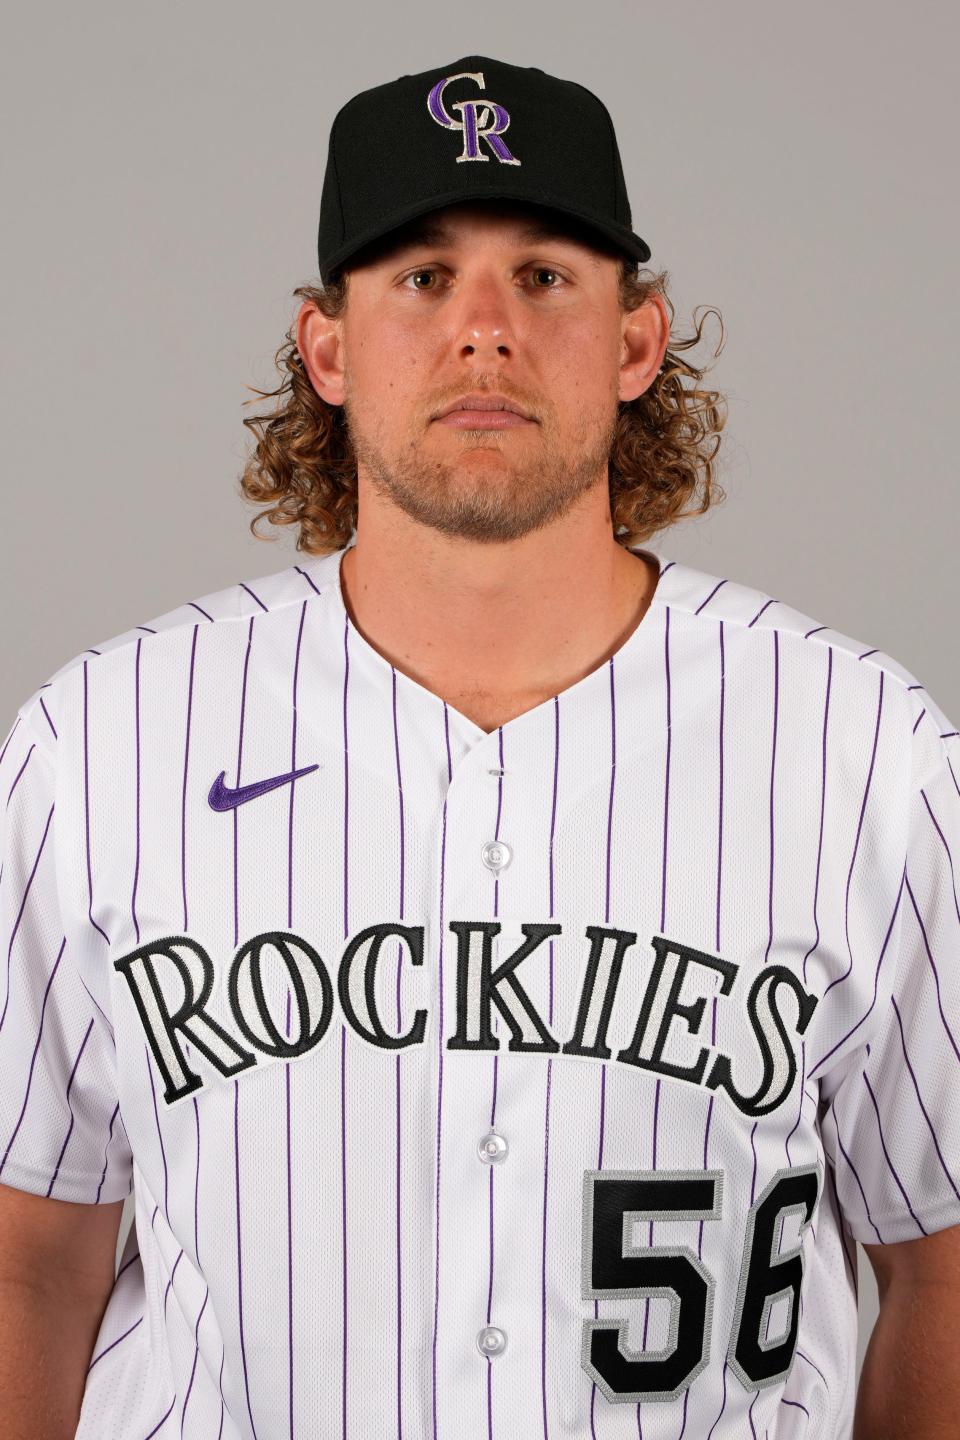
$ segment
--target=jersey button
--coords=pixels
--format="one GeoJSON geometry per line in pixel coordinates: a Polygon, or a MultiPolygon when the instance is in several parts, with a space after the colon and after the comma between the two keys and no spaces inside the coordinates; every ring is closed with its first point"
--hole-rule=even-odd
{"type": "Polygon", "coordinates": [[[484,865],[496,874],[509,865],[512,857],[511,847],[503,841],[492,841],[484,844],[481,852],[484,865]]]}
{"type": "Polygon", "coordinates": [[[481,1161],[488,1164],[501,1162],[508,1153],[508,1144],[504,1137],[492,1129],[479,1141],[477,1149],[481,1161]]]}
{"type": "Polygon", "coordinates": [[[493,1357],[502,1353],[506,1347],[507,1339],[506,1333],[500,1328],[493,1326],[486,1326],[478,1333],[477,1340],[478,1347],[481,1353],[488,1357],[493,1357]]]}

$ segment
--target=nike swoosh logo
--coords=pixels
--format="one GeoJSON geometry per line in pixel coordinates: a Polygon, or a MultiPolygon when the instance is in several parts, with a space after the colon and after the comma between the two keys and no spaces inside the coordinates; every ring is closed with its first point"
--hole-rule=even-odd
{"type": "Polygon", "coordinates": [[[227,811],[274,789],[290,782],[319,768],[317,763],[294,771],[242,786],[231,789],[224,784],[225,771],[221,771],[213,783],[208,794],[208,802],[211,808],[217,811],[227,811]]]}

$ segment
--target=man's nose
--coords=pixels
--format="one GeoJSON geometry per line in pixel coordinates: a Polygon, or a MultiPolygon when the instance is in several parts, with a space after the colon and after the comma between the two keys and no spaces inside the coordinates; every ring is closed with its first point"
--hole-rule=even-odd
{"type": "Polygon", "coordinates": [[[460,291],[455,302],[455,336],[460,355],[481,360],[491,359],[500,360],[514,352],[516,341],[511,310],[511,294],[507,284],[493,276],[485,275],[462,281],[460,291]]]}

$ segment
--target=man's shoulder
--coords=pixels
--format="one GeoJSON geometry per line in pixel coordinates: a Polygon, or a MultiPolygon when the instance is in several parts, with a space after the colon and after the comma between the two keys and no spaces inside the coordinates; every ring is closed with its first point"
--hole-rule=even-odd
{"type": "Polygon", "coordinates": [[[870,640],[832,625],[827,617],[813,615],[751,583],[730,578],[660,555],[662,569],[655,599],[683,616],[687,625],[707,626],[719,632],[721,623],[728,635],[734,626],[749,651],[755,642],[768,664],[787,663],[798,667],[805,683],[808,676],[811,694],[823,695],[828,672],[833,681],[843,678],[845,694],[876,706],[881,687],[885,705],[892,702],[920,746],[929,750],[931,759],[947,750],[958,753],[957,728],[913,670],[898,657],[870,640]]]}
{"type": "Polygon", "coordinates": [[[279,613],[306,600],[317,600],[335,583],[340,551],[306,557],[260,577],[240,579],[229,585],[183,601],[155,616],[115,633],[68,657],[17,709],[19,719],[39,722],[40,730],[56,735],[54,716],[63,693],[82,683],[84,666],[95,665],[103,681],[107,671],[123,669],[131,649],[151,650],[153,660],[163,648],[175,651],[199,627],[212,627],[226,636],[239,625],[248,626],[251,618],[279,613]]]}
{"type": "Polygon", "coordinates": [[[809,613],[749,582],[716,574],[689,564],[661,557],[663,568],[655,596],[656,600],[674,610],[685,612],[713,626],[720,624],[753,633],[761,644],[795,643],[799,652],[821,660],[826,649],[831,650],[836,658],[858,665],[882,670],[905,689],[923,689],[916,675],[900,660],[881,647],[832,625],[829,620],[809,613]]]}

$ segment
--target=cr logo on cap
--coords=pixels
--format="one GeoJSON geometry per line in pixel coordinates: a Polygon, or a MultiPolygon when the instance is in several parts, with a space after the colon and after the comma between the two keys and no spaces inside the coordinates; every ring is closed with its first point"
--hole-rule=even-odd
{"type": "Polygon", "coordinates": [[[443,92],[452,81],[463,78],[475,81],[481,90],[485,88],[483,72],[462,72],[440,80],[430,91],[427,102],[429,113],[436,123],[446,128],[464,131],[464,151],[456,157],[458,163],[465,161],[489,161],[489,155],[480,153],[479,140],[485,140],[498,160],[503,164],[520,165],[521,161],[513,156],[501,137],[510,124],[509,112],[497,102],[476,99],[456,102],[450,108],[463,114],[461,120],[454,119],[444,105],[443,92]]]}

